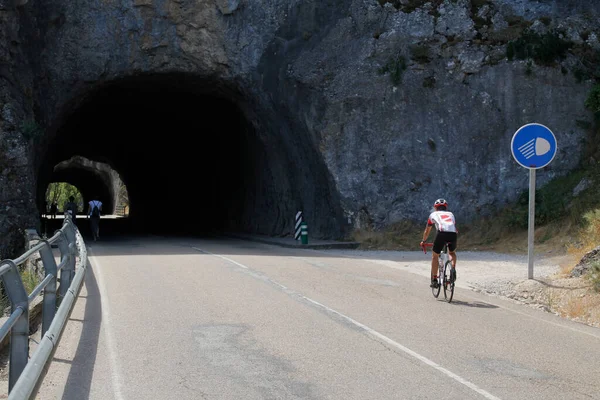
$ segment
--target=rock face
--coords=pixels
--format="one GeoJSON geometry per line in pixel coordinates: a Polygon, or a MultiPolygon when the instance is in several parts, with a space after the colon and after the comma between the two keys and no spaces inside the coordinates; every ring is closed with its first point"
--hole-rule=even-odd
{"type": "Polygon", "coordinates": [[[42,132],[34,121],[34,94],[33,73],[29,68],[25,50],[22,45],[23,40],[19,33],[20,26],[19,13],[11,1],[0,1],[0,8],[0,259],[19,256],[25,248],[25,239],[24,228],[35,226],[37,218],[34,191],[35,186],[34,171],[32,164],[32,143],[42,132]]]}
{"type": "Polygon", "coordinates": [[[586,274],[592,265],[600,261],[600,245],[585,254],[571,272],[571,277],[578,277],[586,274]]]}
{"type": "Polygon", "coordinates": [[[600,6],[572,0],[542,2],[530,0],[429,1],[339,0],[135,0],[131,2],[76,2],[69,0],[39,0],[22,6],[0,6],[0,55],[5,67],[0,82],[0,235],[4,237],[9,226],[35,226],[35,185],[46,149],[68,117],[90,91],[116,79],[147,73],[188,73],[200,78],[217,90],[228,87],[260,139],[269,179],[262,180],[246,207],[241,228],[275,234],[291,232],[298,203],[302,204],[314,237],[340,237],[355,227],[380,227],[405,219],[423,221],[436,197],[445,197],[461,222],[478,217],[515,199],[527,187],[528,173],[511,159],[510,142],[515,131],[526,123],[539,122],[551,128],[559,141],[559,152],[551,165],[538,173],[538,186],[578,165],[586,132],[576,121],[592,121],[583,104],[593,82],[589,80],[578,81],[572,72],[576,57],[570,55],[550,66],[507,59],[507,42],[519,38],[526,26],[541,34],[556,28],[579,46],[598,46],[599,29],[596,24],[600,6]]]}

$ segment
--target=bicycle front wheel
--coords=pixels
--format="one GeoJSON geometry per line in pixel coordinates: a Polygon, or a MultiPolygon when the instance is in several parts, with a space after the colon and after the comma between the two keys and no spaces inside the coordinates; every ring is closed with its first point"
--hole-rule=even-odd
{"type": "Polygon", "coordinates": [[[444,266],[443,283],[444,295],[447,302],[451,302],[453,297],[455,285],[454,281],[451,276],[452,270],[452,265],[451,261],[447,261],[444,266]]]}

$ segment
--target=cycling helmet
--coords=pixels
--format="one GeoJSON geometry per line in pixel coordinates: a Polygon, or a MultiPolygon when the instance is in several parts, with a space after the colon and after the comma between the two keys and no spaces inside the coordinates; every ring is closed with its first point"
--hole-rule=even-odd
{"type": "Polygon", "coordinates": [[[448,205],[448,204],[446,200],[441,198],[439,199],[437,199],[434,204],[434,208],[436,209],[440,206],[445,206],[447,209],[448,205]]]}

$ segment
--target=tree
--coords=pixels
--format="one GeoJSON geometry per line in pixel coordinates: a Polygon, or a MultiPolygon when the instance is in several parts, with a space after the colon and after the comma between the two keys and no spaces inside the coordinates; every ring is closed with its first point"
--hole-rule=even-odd
{"type": "MultiPolygon", "coordinates": [[[[64,210],[65,204],[67,203],[70,196],[73,196],[77,205],[83,204],[83,197],[80,192],[76,187],[65,182],[53,182],[50,183],[46,192],[46,199],[49,205],[56,201],[59,210],[64,210]]],[[[80,211],[78,206],[78,211],[80,211]]]]}

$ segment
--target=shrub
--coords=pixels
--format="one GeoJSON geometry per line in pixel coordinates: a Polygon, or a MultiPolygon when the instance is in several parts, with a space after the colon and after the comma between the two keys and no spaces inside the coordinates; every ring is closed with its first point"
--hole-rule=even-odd
{"type": "Polygon", "coordinates": [[[417,44],[410,46],[411,58],[415,61],[421,64],[425,64],[431,62],[431,56],[429,47],[425,45],[417,44]]]}
{"type": "Polygon", "coordinates": [[[401,81],[403,72],[407,67],[405,57],[401,55],[395,57],[391,57],[385,65],[379,69],[379,73],[382,74],[389,73],[391,81],[394,85],[398,85],[401,81]]]}
{"type": "Polygon", "coordinates": [[[557,32],[552,31],[541,35],[530,30],[525,30],[522,34],[520,38],[509,42],[507,46],[507,56],[509,60],[518,59],[522,60],[529,59],[533,59],[538,65],[552,65],[556,60],[565,58],[567,50],[572,46],[572,42],[561,39],[557,32]]]}
{"type": "Polygon", "coordinates": [[[28,120],[30,121],[24,121],[21,126],[21,134],[27,139],[37,138],[43,134],[43,131],[39,125],[34,121],[28,120]]]}
{"type": "Polygon", "coordinates": [[[593,112],[598,117],[600,117],[600,84],[595,84],[588,96],[585,102],[585,107],[593,112]]]}
{"type": "Polygon", "coordinates": [[[586,278],[590,281],[593,290],[597,292],[600,292],[600,261],[598,261],[589,266],[590,267],[588,273],[586,274],[586,278]]]}

